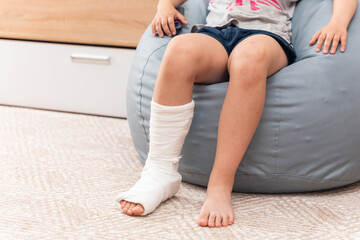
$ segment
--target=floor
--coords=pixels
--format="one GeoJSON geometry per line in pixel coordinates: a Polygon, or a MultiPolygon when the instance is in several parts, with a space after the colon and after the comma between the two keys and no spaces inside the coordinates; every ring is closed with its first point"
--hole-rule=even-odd
{"type": "Polygon", "coordinates": [[[184,183],[176,196],[165,202],[153,213],[145,217],[130,217],[123,213],[115,201],[116,194],[131,187],[139,178],[142,167],[131,139],[127,121],[122,119],[4,106],[0,106],[0,227],[0,239],[192,239],[356,239],[360,239],[360,182],[346,187],[327,191],[303,194],[251,194],[233,193],[232,197],[235,214],[235,224],[226,228],[203,228],[197,225],[197,220],[206,192],[206,188],[184,183]]]}

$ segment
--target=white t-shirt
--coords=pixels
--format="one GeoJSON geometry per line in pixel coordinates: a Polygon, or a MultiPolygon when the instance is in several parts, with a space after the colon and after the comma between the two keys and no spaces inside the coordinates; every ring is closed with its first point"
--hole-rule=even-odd
{"type": "Polygon", "coordinates": [[[218,27],[223,27],[232,24],[240,28],[247,29],[265,30],[276,34],[280,36],[290,43],[291,31],[291,20],[296,4],[300,0],[210,0],[208,7],[209,13],[206,19],[206,25],[200,24],[195,24],[190,32],[193,32],[205,26],[218,27]]]}

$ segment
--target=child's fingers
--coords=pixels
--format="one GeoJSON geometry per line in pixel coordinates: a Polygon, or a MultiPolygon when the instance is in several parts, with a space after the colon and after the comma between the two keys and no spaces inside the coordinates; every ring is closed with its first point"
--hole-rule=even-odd
{"type": "Polygon", "coordinates": [[[174,35],[176,35],[176,30],[174,22],[174,18],[173,17],[169,17],[168,19],[168,23],[170,28],[171,33],[174,35]]]}
{"type": "Polygon", "coordinates": [[[336,50],[337,49],[340,38],[340,37],[339,35],[335,35],[332,42],[332,46],[330,52],[331,54],[335,54],[336,50]]]}
{"type": "Polygon", "coordinates": [[[154,19],[151,26],[152,32],[152,33],[155,37],[156,35],[156,28],[155,30],[156,26],[155,21],[154,19]]]}
{"type": "Polygon", "coordinates": [[[186,19],[183,15],[178,12],[177,11],[176,18],[176,19],[180,20],[183,24],[187,25],[188,23],[186,19]]]}
{"type": "Polygon", "coordinates": [[[346,35],[342,35],[341,38],[341,44],[340,51],[343,52],[345,51],[347,38],[346,35]]]}
{"type": "Polygon", "coordinates": [[[156,23],[156,31],[157,31],[159,36],[162,37],[164,36],[161,25],[161,21],[158,19],[156,23]]]}
{"type": "Polygon", "coordinates": [[[320,51],[324,41],[326,37],[326,33],[321,33],[321,34],[318,39],[316,47],[316,51],[318,52],[320,51]]]}
{"type": "Polygon", "coordinates": [[[321,31],[319,31],[313,35],[309,43],[309,45],[311,45],[312,46],[317,40],[321,33],[321,31]]]}
{"type": "Polygon", "coordinates": [[[334,35],[333,33],[329,33],[329,35],[328,33],[324,43],[323,52],[325,54],[327,54],[329,50],[331,42],[332,42],[334,35]]]}
{"type": "Polygon", "coordinates": [[[163,31],[164,31],[166,35],[170,37],[171,35],[170,28],[169,30],[168,22],[166,18],[162,18],[162,25],[163,31]]]}

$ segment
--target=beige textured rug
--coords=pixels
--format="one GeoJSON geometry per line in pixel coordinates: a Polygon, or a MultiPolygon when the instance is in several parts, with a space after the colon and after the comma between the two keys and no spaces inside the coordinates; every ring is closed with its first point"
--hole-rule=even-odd
{"type": "Polygon", "coordinates": [[[132,143],[127,122],[123,119],[110,118],[3,106],[0,107],[0,239],[166,239],[327,239],[360,239],[360,183],[334,190],[307,194],[284,194],[278,195],[234,193],[232,197],[235,214],[235,224],[226,228],[202,228],[197,225],[197,218],[205,196],[205,188],[183,183],[178,195],[160,206],[154,213],[144,217],[132,217],[124,215],[113,199],[119,191],[126,190],[134,184],[139,177],[142,167],[132,143]]]}

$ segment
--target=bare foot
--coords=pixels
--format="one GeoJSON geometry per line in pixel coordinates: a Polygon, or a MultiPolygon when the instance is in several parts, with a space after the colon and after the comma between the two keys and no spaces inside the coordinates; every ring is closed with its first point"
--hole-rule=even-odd
{"type": "Polygon", "coordinates": [[[200,226],[218,227],[232,225],[234,222],[234,213],[232,208],[231,197],[231,192],[229,195],[225,195],[221,190],[219,193],[215,193],[215,191],[210,194],[208,192],[204,203],[201,210],[200,215],[198,222],[200,226]]]}
{"type": "Polygon", "coordinates": [[[209,186],[206,194],[206,198],[201,210],[198,222],[199,225],[203,227],[219,227],[223,226],[225,227],[234,223],[234,214],[232,206],[231,197],[231,191],[225,191],[221,185],[215,186],[209,186]]]}
{"type": "Polygon", "coordinates": [[[120,201],[121,207],[126,214],[131,215],[139,215],[143,213],[144,211],[143,205],[135,203],[126,201],[124,200],[122,200],[120,201]]]}

